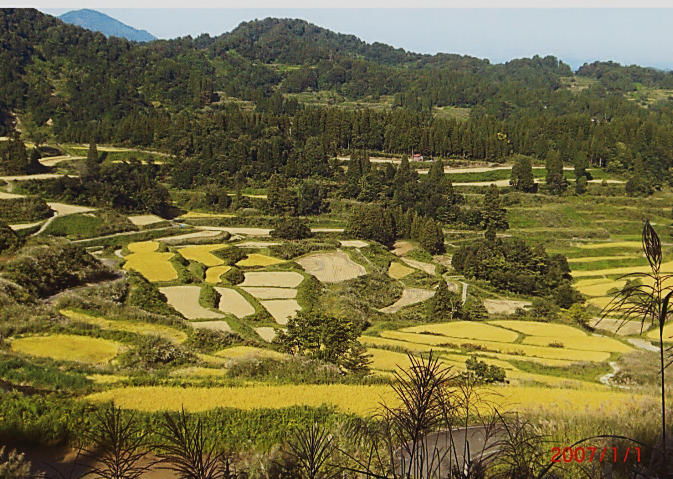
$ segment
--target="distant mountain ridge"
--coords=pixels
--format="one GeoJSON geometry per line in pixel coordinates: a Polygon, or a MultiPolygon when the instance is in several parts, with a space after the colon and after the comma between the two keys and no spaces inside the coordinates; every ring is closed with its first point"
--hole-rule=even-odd
{"type": "Polygon", "coordinates": [[[106,37],[113,36],[118,37],[133,41],[142,42],[146,42],[158,39],[145,30],[139,30],[125,24],[107,15],[97,11],[88,9],[67,12],[58,17],[61,21],[88,29],[92,31],[97,31],[103,33],[106,37]]]}

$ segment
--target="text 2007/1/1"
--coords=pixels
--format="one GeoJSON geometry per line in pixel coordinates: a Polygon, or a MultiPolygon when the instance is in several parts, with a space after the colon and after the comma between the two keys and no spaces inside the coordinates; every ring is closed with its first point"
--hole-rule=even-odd
{"type": "Polygon", "coordinates": [[[618,452],[618,448],[614,447],[609,448],[605,446],[602,450],[595,447],[578,447],[574,448],[568,447],[553,447],[551,450],[552,457],[550,462],[559,463],[564,462],[568,463],[573,462],[592,462],[595,458],[600,462],[622,462],[626,463],[629,459],[629,455],[635,456],[631,460],[635,459],[637,463],[641,461],[641,454],[640,447],[627,447],[625,453],[618,452]]]}

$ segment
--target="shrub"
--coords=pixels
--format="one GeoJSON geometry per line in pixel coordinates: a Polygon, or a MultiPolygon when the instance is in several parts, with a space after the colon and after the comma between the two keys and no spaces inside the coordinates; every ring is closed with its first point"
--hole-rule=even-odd
{"type": "Polygon", "coordinates": [[[496,382],[500,383],[505,382],[506,374],[504,368],[493,365],[489,365],[473,356],[466,360],[467,376],[483,384],[488,384],[496,382]]]}
{"type": "Polygon", "coordinates": [[[201,304],[205,307],[210,308],[218,308],[220,299],[220,295],[211,284],[206,284],[202,286],[199,299],[201,304]]]}
{"type": "Polygon", "coordinates": [[[297,240],[309,238],[313,235],[306,219],[294,218],[282,218],[275,224],[275,229],[270,232],[271,237],[289,240],[297,240]]]}
{"type": "Polygon", "coordinates": [[[237,267],[233,267],[220,277],[227,281],[231,284],[234,285],[242,283],[245,279],[243,273],[237,267]]]}
{"type": "Polygon", "coordinates": [[[0,200],[0,220],[12,223],[37,221],[51,217],[54,214],[45,201],[39,197],[20,197],[0,200]]]}
{"type": "Polygon", "coordinates": [[[0,478],[5,479],[21,479],[29,477],[30,471],[30,462],[25,459],[24,454],[20,454],[13,450],[7,454],[4,445],[0,450],[0,478]]]}
{"type": "Polygon", "coordinates": [[[126,301],[126,304],[138,307],[147,311],[162,315],[175,315],[181,317],[183,315],[167,304],[167,299],[155,285],[147,280],[142,275],[132,270],[128,275],[131,288],[126,301]]]}
{"type": "Polygon", "coordinates": [[[242,338],[238,334],[230,332],[215,331],[207,329],[194,329],[185,345],[192,347],[206,353],[210,353],[218,351],[230,345],[242,342],[242,338]]]}
{"type": "Polygon", "coordinates": [[[175,366],[193,362],[194,356],[182,347],[175,344],[167,339],[151,335],[142,337],[139,344],[135,349],[120,356],[120,362],[123,367],[134,369],[154,369],[169,366],[175,366]]]}
{"type": "Polygon", "coordinates": [[[21,239],[18,236],[6,223],[0,221],[0,252],[8,251],[12,251],[18,248],[22,243],[21,239]]]}
{"type": "Polygon", "coordinates": [[[226,262],[223,264],[227,265],[232,266],[243,259],[247,258],[247,254],[240,249],[236,247],[232,247],[226,248],[220,250],[216,250],[210,253],[226,262]]]}

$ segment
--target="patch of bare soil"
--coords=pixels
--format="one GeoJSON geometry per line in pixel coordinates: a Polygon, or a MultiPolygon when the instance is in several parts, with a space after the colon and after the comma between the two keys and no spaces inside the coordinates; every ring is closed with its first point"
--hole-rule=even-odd
{"type": "Polygon", "coordinates": [[[488,299],[484,301],[484,305],[489,314],[502,314],[509,315],[514,313],[517,308],[524,308],[524,306],[531,305],[531,303],[526,301],[502,300],[492,300],[488,299]]]}

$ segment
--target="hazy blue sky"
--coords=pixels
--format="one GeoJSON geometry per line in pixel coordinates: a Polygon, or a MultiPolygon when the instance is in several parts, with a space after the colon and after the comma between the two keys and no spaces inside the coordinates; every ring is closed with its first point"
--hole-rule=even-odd
{"type": "MultiPolygon", "coordinates": [[[[440,9],[370,8],[359,9],[347,8],[310,9],[306,8],[226,8],[218,9],[202,8],[190,9],[168,8],[100,8],[92,7],[138,29],[144,29],[161,39],[208,33],[213,36],[230,31],[243,21],[270,17],[301,18],[334,31],[353,34],[370,43],[377,41],[416,52],[429,53],[443,52],[470,55],[499,62],[536,54],[557,56],[576,68],[585,61],[612,60],[624,64],[636,64],[673,69],[673,9],[591,8],[503,8],[444,8],[440,9]]],[[[43,8],[42,12],[58,15],[75,8],[43,8]]]]}

